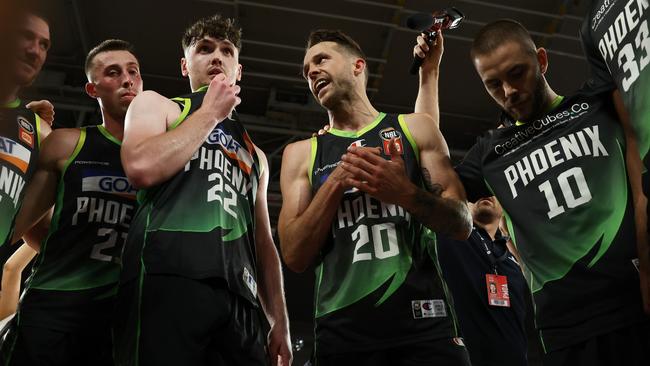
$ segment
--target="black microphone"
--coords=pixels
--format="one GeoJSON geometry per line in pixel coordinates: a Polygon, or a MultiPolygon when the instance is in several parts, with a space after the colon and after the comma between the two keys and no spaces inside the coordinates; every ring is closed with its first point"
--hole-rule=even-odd
{"type": "MultiPolygon", "coordinates": [[[[463,13],[453,7],[430,13],[417,13],[407,18],[406,25],[408,28],[421,31],[427,43],[431,44],[437,33],[439,31],[443,29],[453,29],[458,27],[464,18],[463,13]]],[[[409,72],[414,75],[417,74],[418,70],[421,66],[424,60],[417,56],[415,56],[409,72]]]]}
{"type": "Polygon", "coordinates": [[[406,25],[409,29],[418,30],[425,30],[430,28],[433,24],[434,18],[432,14],[426,13],[417,13],[407,18],[406,25]]]}

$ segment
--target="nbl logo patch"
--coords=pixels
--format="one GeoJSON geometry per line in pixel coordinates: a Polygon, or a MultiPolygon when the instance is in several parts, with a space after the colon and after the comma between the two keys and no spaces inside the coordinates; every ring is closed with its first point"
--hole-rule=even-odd
{"type": "Polygon", "coordinates": [[[33,148],[34,146],[35,130],[33,126],[25,117],[19,116],[17,120],[19,128],[19,139],[28,145],[33,148]]]}
{"type": "Polygon", "coordinates": [[[392,127],[389,127],[380,131],[379,134],[382,140],[383,146],[383,151],[385,155],[390,155],[390,150],[389,148],[390,142],[393,138],[395,140],[395,144],[397,151],[400,155],[403,155],[403,147],[402,136],[400,132],[396,130],[392,127]]]}
{"type": "Polygon", "coordinates": [[[131,199],[135,199],[136,191],[124,175],[120,175],[116,172],[89,169],[83,171],[82,186],[82,192],[100,192],[112,194],[125,197],[131,199]]]}

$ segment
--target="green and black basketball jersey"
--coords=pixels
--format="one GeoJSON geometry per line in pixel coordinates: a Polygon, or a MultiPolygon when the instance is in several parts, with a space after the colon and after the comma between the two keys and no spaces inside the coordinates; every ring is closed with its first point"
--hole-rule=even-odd
{"type": "MultiPolygon", "coordinates": [[[[356,189],[351,189],[345,192],[332,224],[331,233],[322,251],[316,270],[315,301],[315,321],[316,351],[318,355],[354,351],[368,351],[434,339],[456,337],[456,327],[451,308],[448,303],[444,284],[440,278],[435,255],[435,235],[426,229],[403,208],[393,204],[386,204],[356,189]]],[[[332,129],[327,134],[312,138],[310,176],[312,190],[315,194],[336,167],[349,146],[382,147],[382,156],[388,158],[388,144],[391,138],[395,138],[406,167],[406,173],[415,184],[422,186],[419,164],[419,151],[402,116],[381,113],[374,122],[356,133],[332,129]]]]}
{"type": "Polygon", "coordinates": [[[639,151],[648,166],[648,152],[650,148],[650,69],[648,65],[650,61],[650,2],[646,0],[594,0],[581,29],[581,35],[590,69],[591,82],[597,87],[618,87],[631,117],[631,122],[636,132],[639,151]]]}
{"type": "MultiPolygon", "coordinates": [[[[253,143],[241,123],[237,120],[225,119],[216,126],[183,169],[167,181],[157,186],[139,193],[140,207],[132,224],[124,254],[123,282],[133,279],[145,271],[149,274],[172,274],[197,279],[220,278],[226,281],[230,290],[257,305],[257,283],[255,241],[255,201],[259,177],[259,163],[253,143]]],[[[201,106],[205,93],[205,89],[175,100],[182,109],[182,115],[169,129],[176,127],[201,106]]]]}
{"type": "Polygon", "coordinates": [[[39,135],[40,121],[39,117],[25,107],[19,99],[10,104],[0,107],[0,245],[4,244],[10,240],[13,233],[14,221],[23,200],[26,184],[35,172],[40,144],[39,135]]]}
{"type": "MultiPolygon", "coordinates": [[[[48,236],[41,245],[41,250],[28,283],[28,289],[21,305],[21,323],[33,322],[38,326],[51,326],[57,329],[82,326],[74,323],[82,314],[86,315],[82,309],[92,310],[92,304],[99,300],[108,299],[115,294],[120,270],[119,259],[131,221],[136,209],[136,192],[126,178],[120,159],[120,142],[102,126],[80,128],[79,138],[72,154],[66,162],[58,183],[54,212],[48,236]]],[[[106,317],[111,314],[99,314],[106,317]]]]}
{"type": "Polygon", "coordinates": [[[636,322],[642,318],[638,271],[634,263],[636,256],[634,220],[624,158],[625,142],[609,92],[594,94],[583,90],[570,97],[557,99],[551,111],[534,121],[488,132],[478,140],[457,169],[470,201],[494,194],[503,206],[511,235],[521,255],[525,277],[533,294],[536,312],[536,323],[547,351],[555,350],[636,322]]]}

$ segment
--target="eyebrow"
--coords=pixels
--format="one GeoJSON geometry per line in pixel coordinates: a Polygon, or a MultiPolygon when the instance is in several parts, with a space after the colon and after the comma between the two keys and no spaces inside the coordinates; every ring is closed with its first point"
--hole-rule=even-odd
{"type": "Polygon", "coordinates": [[[302,76],[305,78],[307,78],[307,71],[310,63],[314,60],[320,57],[328,56],[328,54],[322,51],[314,55],[310,58],[309,62],[303,65],[302,76]]]}

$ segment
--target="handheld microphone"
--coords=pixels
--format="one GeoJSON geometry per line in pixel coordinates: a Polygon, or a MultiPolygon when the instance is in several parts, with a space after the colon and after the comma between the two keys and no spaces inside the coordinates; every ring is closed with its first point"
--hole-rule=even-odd
{"type": "MultiPolygon", "coordinates": [[[[421,31],[424,36],[427,43],[431,43],[439,31],[443,29],[454,29],[458,27],[464,18],[463,13],[453,7],[433,12],[432,14],[424,13],[416,13],[408,18],[406,24],[408,28],[421,31]]],[[[424,60],[416,55],[410,69],[410,73],[416,75],[424,60]]]]}

